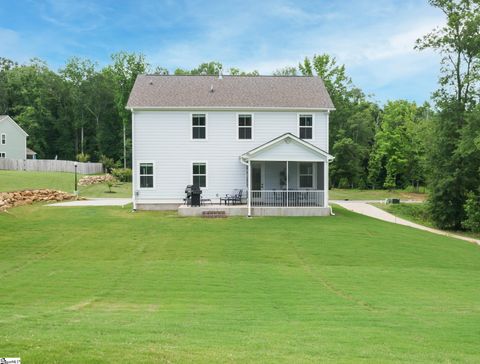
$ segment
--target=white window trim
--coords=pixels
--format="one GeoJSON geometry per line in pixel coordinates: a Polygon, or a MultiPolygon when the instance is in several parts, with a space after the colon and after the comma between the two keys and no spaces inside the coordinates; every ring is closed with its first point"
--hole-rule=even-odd
{"type": "Polygon", "coordinates": [[[297,183],[298,189],[311,190],[317,190],[317,162],[305,161],[298,161],[297,164],[297,183]],[[312,187],[301,187],[300,184],[300,163],[312,163],[312,187]]]}
{"type": "Polygon", "coordinates": [[[244,112],[240,112],[236,113],[236,133],[237,141],[243,142],[254,141],[254,120],[255,118],[254,113],[244,112]],[[239,134],[240,127],[239,124],[239,116],[241,115],[250,115],[251,117],[252,122],[251,129],[251,138],[249,139],[240,139],[239,134]]]}
{"type": "Polygon", "coordinates": [[[308,113],[298,113],[297,116],[297,126],[298,138],[302,140],[310,141],[314,141],[315,139],[315,115],[314,113],[310,113],[306,112],[308,113]],[[312,117],[312,138],[310,139],[304,139],[300,137],[300,127],[301,129],[300,122],[300,116],[304,116],[303,115],[312,117]]]}
{"type": "Polygon", "coordinates": [[[204,112],[191,112],[190,115],[189,126],[190,124],[190,132],[191,136],[190,137],[191,141],[200,142],[209,140],[208,139],[208,113],[204,112]],[[198,114],[205,115],[205,138],[203,139],[193,138],[193,115],[197,115],[198,114]]]}
{"type": "Polygon", "coordinates": [[[209,179],[208,177],[209,173],[208,166],[208,161],[203,160],[199,161],[195,160],[197,161],[192,161],[190,165],[190,184],[194,185],[193,184],[193,178],[194,174],[193,173],[193,165],[196,164],[205,164],[206,173],[205,174],[205,180],[206,186],[204,187],[200,187],[201,189],[208,190],[209,183],[209,179]]]}
{"type": "Polygon", "coordinates": [[[2,133],[0,137],[0,144],[2,145],[6,145],[7,140],[6,135],[6,133],[2,133]]]}
{"type": "Polygon", "coordinates": [[[6,152],[0,152],[0,158],[8,158],[6,156],[6,152]],[[3,157],[2,155],[3,153],[3,157]]]}
{"type": "Polygon", "coordinates": [[[138,185],[138,189],[141,190],[152,190],[156,189],[156,175],[155,170],[156,172],[156,166],[154,161],[152,160],[139,160],[141,161],[137,161],[137,165],[138,177],[136,178],[138,185]],[[141,182],[140,175],[141,177],[140,170],[140,165],[143,164],[148,164],[146,163],[152,164],[153,168],[153,187],[141,187],[141,185],[140,180],[141,182]]]}

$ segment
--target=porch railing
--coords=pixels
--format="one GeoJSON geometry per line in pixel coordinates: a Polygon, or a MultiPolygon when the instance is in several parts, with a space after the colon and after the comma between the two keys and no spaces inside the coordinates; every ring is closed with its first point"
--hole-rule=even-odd
{"type": "Polygon", "coordinates": [[[254,207],[324,207],[324,190],[253,190],[251,192],[251,206],[254,207]]]}

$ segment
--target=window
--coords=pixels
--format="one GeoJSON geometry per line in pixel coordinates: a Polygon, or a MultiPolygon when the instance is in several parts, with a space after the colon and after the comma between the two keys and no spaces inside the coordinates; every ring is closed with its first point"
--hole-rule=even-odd
{"type": "Polygon", "coordinates": [[[6,158],[6,153],[4,152],[0,152],[0,158],[6,158]]]}
{"type": "Polygon", "coordinates": [[[313,139],[313,119],[312,115],[299,115],[299,137],[302,139],[313,139]]]}
{"type": "Polygon", "coordinates": [[[206,139],[206,115],[204,114],[192,114],[192,139],[206,139]]]}
{"type": "Polygon", "coordinates": [[[6,144],[6,135],[7,134],[3,133],[1,135],[1,144],[4,145],[6,144]]]}
{"type": "Polygon", "coordinates": [[[248,114],[242,114],[238,115],[238,138],[241,140],[251,140],[252,138],[252,115],[248,114]]]}
{"type": "Polygon", "coordinates": [[[302,162],[304,163],[299,163],[299,187],[302,188],[313,188],[313,163],[308,163],[302,162]]]}
{"type": "Polygon", "coordinates": [[[153,188],[154,186],[153,165],[153,163],[140,163],[139,167],[140,169],[140,188],[153,188]]]}
{"type": "Polygon", "coordinates": [[[193,185],[195,185],[199,187],[206,187],[206,163],[193,163],[193,180],[192,178],[193,185]]]}

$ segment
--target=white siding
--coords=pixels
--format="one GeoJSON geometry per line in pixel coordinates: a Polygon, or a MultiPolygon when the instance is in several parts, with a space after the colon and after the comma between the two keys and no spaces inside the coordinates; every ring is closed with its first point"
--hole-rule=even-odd
{"type": "MultiPolygon", "coordinates": [[[[230,193],[237,188],[246,189],[246,168],[239,160],[240,155],[287,132],[298,135],[298,113],[305,113],[301,111],[291,112],[252,112],[254,121],[253,140],[238,140],[238,130],[237,111],[220,111],[198,112],[207,114],[207,140],[191,140],[191,111],[134,111],[134,173],[136,180],[137,200],[179,200],[183,198],[185,186],[191,183],[192,175],[192,162],[197,161],[207,162],[207,172],[208,188],[203,188],[203,197],[214,198],[230,193]],[[138,163],[144,161],[154,161],[155,185],[153,189],[138,189],[138,163]]],[[[318,111],[314,116],[314,136],[313,144],[324,150],[328,150],[328,113],[318,111]]],[[[242,114],[249,113],[241,110],[242,114]]]]}
{"type": "Polygon", "coordinates": [[[0,122],[0,152],[4,152],[7,158],[16,159],[26,159],[26,136],[8,117],[0,122]],[[1,134],[6,134],[6,144],[2,145],[1,142],[1,134]]]}
{"type": "Polygon", "coordinates": [[[272,161],[325,161],[327,158],[321,155],[316,155],[316,152],[313,152],[309,149],[296,143],[289,143],[281,142],[268,147],[261,151],[256,153],[254,157],[255,160],[272,161]]]}

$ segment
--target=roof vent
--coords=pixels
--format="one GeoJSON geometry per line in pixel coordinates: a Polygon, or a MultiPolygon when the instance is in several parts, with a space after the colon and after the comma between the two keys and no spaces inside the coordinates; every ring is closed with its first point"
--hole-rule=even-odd
{"type": "Polygon", "coordinates": [[[222,68],[219,68],[219,73],[218,78],[219,80],[223,79],[223,73],[222,68]]]}
{"type": "Polygon", "coordinates": [[[211,84],[210,91],[212,94],[214,91],[214,89],[213,84],[211,84]]]}
{"type": "Polygon", "coordinates": [[[153,81],[151,79],[149,82],[149,85],[153,85],[153,81]]]}

